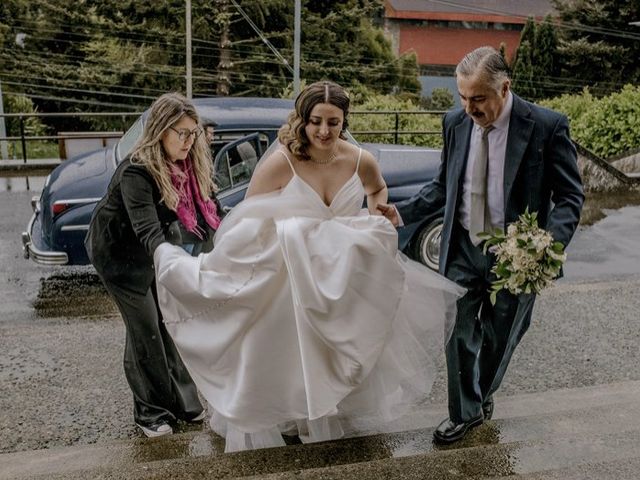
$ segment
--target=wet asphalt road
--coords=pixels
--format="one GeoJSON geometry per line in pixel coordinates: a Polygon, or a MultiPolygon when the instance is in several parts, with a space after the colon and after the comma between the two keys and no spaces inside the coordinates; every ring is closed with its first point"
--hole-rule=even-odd
{"type": "MultiPolygon", "coordinates": [[[[20,234],[27,224],[31,211],[29,200],[33,192],[0,190],[0,287],[3,299],[0,306],[0,453],[77,444],[99,443],[141,436],[132,424],[132,403],[122,368],[124,329],[122,322],[91,268],[40,267],[22,258],[20,234]]],[[[640,379],[640,348],[640,297],[637,293],[640,286],[640,205],[602,212],[607,216],[590,227],[581,227],[570,247],[565,279],[539,297],[531,328],[518,348],[497,399],[506,395],[640,379]]],[[[444,404],[446,397],[443,362],[440,358],[440,371],[430,401],[444,404]]]]}

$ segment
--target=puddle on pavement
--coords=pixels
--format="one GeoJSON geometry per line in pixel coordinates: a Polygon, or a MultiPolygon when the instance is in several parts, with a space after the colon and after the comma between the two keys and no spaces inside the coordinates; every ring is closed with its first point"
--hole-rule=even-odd
{"type": "Polygon", "coordinates": [[[34,303],[34,307],[39,317],[75,317],[79,316],[112,315],[118,313],[117,308],[104,288],[97,274],[88,272],[71,272],[53,275],[40,279],[40,290],[34,303]]]}
{"type": "MultiPolygon", "coordinates": [[[[149,440],[145,439],[134,443],[130,452],[134,461],[141,463],[177,458],[198,457],[219,455],[224,453],[224,440],[220,437],[209,431],[203,431],[191,436],[184,436],[176,435],[169,437],[149,440]]],[[[189,431],[202,430],[202,426],[193,426],[185,427],[181,421],[174,430],[175,433],[183,433],[189,431]]]]}
{"type": "Polygon", "coordinates": [[[606,210],[616,210],[626,206],[640,205],[640,189],[635,190],[601,193],[589,193],[587,195],[581,216],[580,224],[584,226],[592,225],[601,220],[607,216],[606,210]]]}

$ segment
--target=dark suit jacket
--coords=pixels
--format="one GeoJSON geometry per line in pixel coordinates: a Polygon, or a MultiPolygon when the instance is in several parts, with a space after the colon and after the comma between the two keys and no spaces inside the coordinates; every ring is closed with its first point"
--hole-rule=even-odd
{"type": "Polygon", "coordinates": [[[162,202],[160,191],[155,181],[144,166],[132,164],[128,157],[117,168],[109,184],[106,195],[95,208],[85,243],[90,260],[98,272],[104,279],[130,288],[144,295],[152,283],[155,275],[153,263],[153,253],[158,245],[166,240],[164,233],[170,223],[177,219],[177,215],[162,202]]]}
{"type": "MultiPolygon", "coordinates": [[[[550,231],[555,240],[567,246],[577,227],[584,198],[577,162],[576,151],[569,135],[568,121],[565,116],[525,101],[514,94],[507,141],[504,176],[505,221],[504,229],[528,208],[530,212],[538,212],[539,226],[550,231]]],[[[424,187],[416,196],[395,205],[406,224],[414,222],[444,207],[444,217],[440,261],[440,272],[445,275],[449,259],[449,246],[452,239],[452,229],[459,210],[473,121],[461,108],[447,113],[443,119],[443,131],[444,141],[439,172],[433,181],[424,187]]]]}

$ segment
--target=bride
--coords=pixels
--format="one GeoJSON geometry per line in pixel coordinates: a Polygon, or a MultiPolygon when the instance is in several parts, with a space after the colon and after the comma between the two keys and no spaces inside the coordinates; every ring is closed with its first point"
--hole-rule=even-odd
{"type": "Polygon", "coordinates": [[[280,432],[297,433],[303,442],[329,440],[343,435],[339,419],[371,414],[384,420],[399,416],[406,407],[424,400],[436,375],[430,358],[442,353],[444,337],[455,319],[455,303],[462,293],[462,288],[397,252],[397,232],[375,207],[387,201],[387,188],[373,155],[344,140],[350,99],[338,84],[324,81],[308,85],[297,98],[294,110],[279,133],[280,149],[261,161],[250,183],[246,199],[225,218],[216,234],[214,251],[194,258],[172,244],[162,243],[154,253],[159,301],[168,329],[194,381],[210,405],[212,429],[226,438],[226,451],[285,445],[280,432]],[[361,208],[366,196],[368,211],[361,208]]]}

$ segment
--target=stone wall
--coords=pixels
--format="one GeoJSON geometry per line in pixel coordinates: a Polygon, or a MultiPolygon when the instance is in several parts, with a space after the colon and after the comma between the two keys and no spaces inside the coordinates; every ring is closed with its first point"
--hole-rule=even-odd
{"type": "MultiPolygon", "coordinates": [[[[624,190],[634,190],[640,188],[640,178],[626,175],[626,173],[577,144],[578,157],[578,164],[584,187],[586,192],[606,192],[624,190]]],[[[627,158],[616,161],[619,162],[627,158]]]]}

